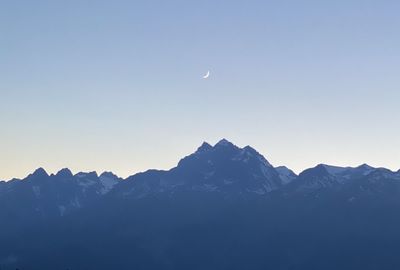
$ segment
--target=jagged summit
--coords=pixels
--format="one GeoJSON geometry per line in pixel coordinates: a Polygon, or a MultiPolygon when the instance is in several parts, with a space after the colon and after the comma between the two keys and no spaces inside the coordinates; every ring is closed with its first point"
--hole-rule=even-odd
{"type": "Polygon", "coordinates": [[[117,178],[119,178],[117,175],[111,172],[107,171],[106,171],[102,173],[101,172],[100,177],[102,177],[117,178]]]}
{"type": "MultiPolygon", "coordinates": [[[[77,194],[105,194],[117,188],[121,193],[126,194],[126,186],[131,186],[130,190],[135,190],[136,197],[159,192],[174,192],[178,190],[189,190],[229,192],[237,194],[248,193],[265,194],[280,189],[284,186],[293,186],[292,190],[304,190],[304,188],[311,190],[341,185],[364,177],[371,177],[375,179],[384,177],[389,178],[399,178],[399,174],[382,168],[374,168],[366,164],[355,167],[343,167],[324,164],[319,164],[313,168],[306,169],[298,175],[285,166],[273,167],[266,158],[251,146],[240,147],[224,138],[212,145],[204,141],[195,152],[181,159],[176,167],[169,170],[151,170],[131,176],[124,180],[111,172],[104,172],[99,175],[95,172],[80,172],[74,175],[67,167],[50,176],[43,168],[39,168],[25,179],[31,179],[32,186],[35,195],[45,194],[36,187],[49,183],[54,184],[53,178],[62,181],[56,181],[59,184],[78,185],[67,189],[76,190],[77,194]]],[[[12,182],[18,183],[19,179],[12,182]]]]}
{"type": "Polygon", "coordinates": [[[244,152],[254,155],[261,155],[258,151],[251,147],[251,146],[248,145],[244,147],[243,150],[244,152]]]}
{"type": "MultiPolygon", "coordinates": [[[[235,151],[240,149],[243,149],[233,143],[224,138],[220,140],[213,146],[207,142],[203,142],[197,149],[195,153],[202,153],[213,150],[222,150],[220,149],[227,150],[231,150],[235,151]]],[[[244,149],[246,149],[250,147],[252,149],[250,146],[247,146],[243,148],[244,149]]],[[[258,152],[254,150],[254,149],[252,150],[256,152],[258,152]]]]}
{"type": "Polygon", "coordinates": [[[36,177],[45,177],[49,176],[47,172],[46,172],[44,168],[41,167],[37,169],[29,176],[36,177]]]}
{"type": "Polygon", "coordinates": [[[72,177],[73,175],[70,169],[66,168],[61,169],[59,172],[57,172],[56,176],[61,177],[72,177]]]}
{"type": "Polygon", "coordinates": [[[224,138],[222,139],[216,143],[214,147],[238,147],[235,145],[231,142],[224,138]]]}
{"type": "Polygon", "coordinates": [[[209,143],[205,142],[204,141],[200,147],[199,146],[196,152],[197,153],[205,152],[212,149],[213,148],[209,143]]]}
{"type": "Polygon", "coordinates": [[[362,164],[357,167],[356,168],[356,169],[369,170],[371,171],[377,169],[365,163],[363,164],[362,164]]]}
{"type": "Polygon", "coordinates": [[[213,146],[206,142],[203,142],[201,146],[192,154],[182,159],[178,165],[179,167],[183,161],[194,158],[198,159],[197,154],[201,154],[208,157],[209,161],[218,156],[219,156],[218,160],[225,159],[239,161],[248,162],[252,159],[263,164],[267,166],[273,166],[256,150],[248,145],[242,148],[239,147],[234,144],[226,139],[222,139],[213,146]]]}
{"type": "MultiPolygon", "coordinates": [[[[226,194],[265,194],[277,189],[285,183],[275,169],[263,156],[250,146],[240,148],[224,138],[213,146],[205,142],[193,153],[181,159],[176,167],[168,171],[139,174],[128,178],[125,185],[132,187],[129,189],[134,191],[135,196],[143,196],[143,192],[147,194],[152,194],[159,191],[168,192],[175,192],[175,190],[188,190],[220,192],[226,194]]],[[[126,187],[121,188],[121,192],[125,192],[126,187]]]]}
{"type": "Polygon", "coordinates": [[[74,175],[77,176],[93,176],[97,177],[98,175],[99,174],[95,171],[92,171],[88,172],[79,172],[76,174],[74,175]]]}
{"type": "MultiPolygon", "coordinates": [[[[363,225],[378,221],[382,226],[363,226],[375,230],[366,236],[366,241],[360,241],[360,248],[351,246],[348,253],[361,249],[370,241],[370,235],[382,234],[382,247],[387,243],[387,228],[391,235],[399,236],[400,219],[395,218],[400,204],[400,173],[381,168],[375,169],[365,164],[355,167],[342,167],[320,164],[297,175],[285,166],[274,167],[251,146],[241,148],[223,139],[213,146],[205,142],[195,152],[182,159],[176,167],[166,171],[152,170],[136,174],[123,180],[110,172],[102,172],[99,177],[96,172],[72,174],[69,169],[62,169],[55,175],[49,176],[41,167],[23,181],[0,182],[0,215],[2,239],[7,239],[14,234],[16,239],[8,242],[0,256],[0,263],[8,254],[9,246],[21,243],[20,236],[32,232],[26,239],[29,248],[20,255],[35,253],[31,261],[36,262],[37,258],[48,259],[48,255],[57,249],[57,256],[65,255],[65,245],[77,240],[73,247],[78,247],[83,243],[93,250],[102,249],[98,254],[108,256],[96,256],[86,265],[91,265],[100,258],[110,259],[110,253],[115,251],[114,260],[129,257],[131,253],[126,247],[141,247],[144,242],[137,238],[146,235],[150,240],[145,249],[156,245],[150,254],[160,254],[159,242],[168,253],[171,248],[182,247],[176,254],[184,254],[188,242],[204,243],[204,250],[213,254],[215,249],[210,250],[209,241],[219,249],[221,240],[228,239],[223,249],[228,250],[232,248],[232,239],[240,240],[246,248],[232,254],[232,259],[248,250],[249,236],[256,242],[267,245],[260,258],[272,258],[271,253],[278,247],[283,247],[276,254],[277,258],[287,253],[287,246],[293,247],[308,241],[310,232],[317,232],[315,239],[323,238],[315,249],[317,255],[327,236],[333,235],[329,243],[335,243],[337,236],[344,235],[343,242],[337,249],[342,249],[348,245],[349,227],[357,234],[363,225]],[[179,231],[194,230],[184,242],[179,231]],[[291,232],[290,238],[278,231],[278,239],[276,227],[291,232]],[[47,242],[48,246],[37,251],[37,244],[47,242]],[[61,226],[57,232],[54,226],[61,226]],[[346,230],[337,232],[337,228],[346,230]]],[[[245,259],[247,264],[261,249],[257,243],[245,259]]],[[[225,261],[211,269],[218,269],[225,265],[225,261]]],[[[78,261],[86,257],[77,252],[78,261]]],[[[6,269],[24,269],[18,265],[6,269]]],[[[57,265],[49,269],[63,268],[57,265]]],[[[148,256],[149,260],[154,260],[154,256],[148,256]]],[[[67,255],[62,261],[70,260],[67,255]]],[[[387,249],[382,257],[386,259],[387,249]]],[[[258,269],[265,269],[265,263],[258,269]]],[[[130,261],[125,268],[132,266],[130,261]]],[[[306,243],[304,249],[311,247],[306,243]]],[[[186,265],[178,269],[187,269],[186,265]]],[[[371,254],[368,249],[367,258],[371,254]]]]}

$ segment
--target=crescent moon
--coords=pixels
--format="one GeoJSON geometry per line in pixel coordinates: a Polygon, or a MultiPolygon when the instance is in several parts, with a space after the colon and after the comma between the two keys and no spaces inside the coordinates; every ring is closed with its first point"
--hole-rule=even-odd
{"type": "Polygon", "coordinates": [[[206,75],[203,76],[203,79],[207,79],[210,75],[210,71],[207,71],[206,75]]]}

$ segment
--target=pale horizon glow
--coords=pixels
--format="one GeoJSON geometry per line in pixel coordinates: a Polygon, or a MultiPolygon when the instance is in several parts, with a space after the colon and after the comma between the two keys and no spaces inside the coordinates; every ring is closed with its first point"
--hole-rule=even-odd
{"type": "Polygon", "coordinates": [[[184,1],[60,1],[41,0],[37,1],[5,1],[0,4],[0,53],[0,179],[22,178],[41,166],[51,173],[67,167],[74,171],[111,171],[123,177],[149,169],[168,169],[175,166],[180,159],[193,152],[204,141],[214,144],[223,137],[241,147],[250,145],[262,154],[275,166],[284,165],[298,173],[320,163],[354,167],[364,163],[377,167],[385,167],[395,171],[400,170],[400,90],[400,34],[399,1],[293,1],[260,1],[240,2],[207,0],[200,3],[184,1]],[[200,78],[211,66],[212,74],[206,81],[200,78]]]}
{"type": "MultiPolygon", "coordinates": [[[[99,175],[104,172],[110,172],[115,173],[118,177],[126,178],[137,173],[142,172],[153,169],[162,170],[167,170],[171,169],[177,165],[179,160],[190,154],[194,153],[196,149],[201,144],[198,144],[197,147],[193,148],[191,152],[184,154],[179,157],[174,161],[169,164],[167,164],[163,167],[158,168],[154,167],[144,168],[140,168],[123,171],[121,173],[111,170],[106,170],[102,169],[98,170],[94,169],[93,170],[77,169],[80,167],[75,167],[69,168],[74,175],[80,172],[90,172],[95,171],[99,175]]],[[[350,164],[338,163],[331,163],[319,162],[314,164],[309,167],[304,168],[300,169],[295,169],[291,168],[284,164],[276,164],[270,161],[272,160],[270,159],[267,160],[275,167],[281,166],[285,166],[293,170],[297,174],[301,173],[303,170],[314,167],[320,164],[325,164],[334,166],[349,167],[356,167],[367,163],[355,163],[350,164]]],[[[36,169],[41,168],[45,169],[48,174],[55,174],[62,169],[67,167],[53,168],[52,169],[50,165],[50,170],[44,167],[40,166],[41,167],[36,167],[29,170],[24,174],[19,177],[12,177],[18,179],[22,179],[35,171],[36,169]]],[[[380,168],[384,166],[381,166],[368,163],[366,164],[376,168],[380,168]]],[[[206,142],[214,146],[217,141],[216,140],[215,143],[206,142]]],[[[247,145],[236,145],[242,148],[247,145]]],[[[397,169],[392,169],[392,171],[397,171],[397,169]]],[[[7,179],[2,180],[11,180],[12,178],[7,179]]],[[[262,152],[261,154],[265,156],[262,152]]],[[[235,142],[231,142],[235,144],[235,142]]]]}

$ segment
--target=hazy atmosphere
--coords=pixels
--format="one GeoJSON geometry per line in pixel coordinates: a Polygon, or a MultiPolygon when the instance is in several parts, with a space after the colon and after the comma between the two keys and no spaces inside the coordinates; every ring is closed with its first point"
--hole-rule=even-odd
{"type": "Polygon", "coordinates": [[[398,170],[400,166],[400,75],[400,1],[210,1],[174,1],[2,1],[0,11],[0,180],[26,176],[39,166],[51,173],[68,166],[73,171],[112,171],[123,177],[151,168],[166,169],[175,166],[180,158],[191,153],[204,141],[214,144],[224,137],[243,147],[249,144],[258,150],[274,165],[285,165],[297,172],[322,162],[335,165],[357,166],[363,163],[398,170]],[[209,69],[210,77],[202,79],[209,69]]]}

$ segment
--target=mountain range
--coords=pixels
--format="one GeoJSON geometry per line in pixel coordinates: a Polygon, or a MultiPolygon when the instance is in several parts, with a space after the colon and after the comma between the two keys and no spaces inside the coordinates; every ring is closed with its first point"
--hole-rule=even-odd
{"type": "Polygon", "coordinates": [[[383,168],[374,168],[365,164],[355,167],[340,167],[321,164],[297,174],[285,166],[273,167],[265,157],[249,146],[241,148],[224,139],[213,146],[205,142],[192,154],[181,159],[176,167],[169,170],[149,170],[123,179],[108,171],[99,175],[95,172],[73,174],[68,168],[50,175],[41,167],[25,178],[0,182],[0,269],[113,269],[118,267],[140,269],[399,269],[400,262],[400,170],[396,172],[383,168]]]}

